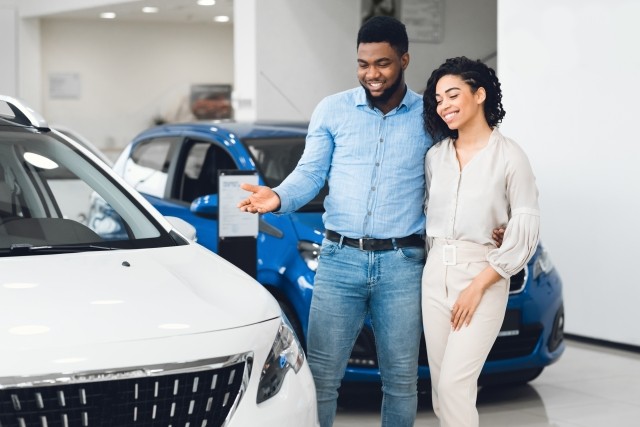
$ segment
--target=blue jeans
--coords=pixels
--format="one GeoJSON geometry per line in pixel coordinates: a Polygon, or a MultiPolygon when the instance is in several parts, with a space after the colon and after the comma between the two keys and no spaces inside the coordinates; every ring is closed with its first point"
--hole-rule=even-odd
{"type": "Polygon", "coordinates": [[[417,408],[417,382],[418,356],[422,329],[421,310],[421,279],[426,253],[422,247],[402,248],[384,251],[363,251],[324,239],[318,268],[316,273],[310,313],[307,343],[308,361],[315,381],[320,425],[324,427],[332,426],[336,411],[338,392],[352,349],[365,321],[365,317],[369,314],[375,338],[378,361],[382,382],[383,399],[381,412],[382,426],[395,427],[413,426],[417,408]]]}

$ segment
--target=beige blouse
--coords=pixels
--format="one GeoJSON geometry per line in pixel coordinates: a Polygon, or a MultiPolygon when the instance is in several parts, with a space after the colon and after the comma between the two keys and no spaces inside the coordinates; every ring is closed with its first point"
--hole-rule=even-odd
{"type": "Polygon", "coordinates": [[[487,145],[471,159],[460,172],[453,141],[448,138],[437,143],[427,152],[425,165],[427,187],[425,205],[427,242],[437,237],[449,239],[469,241],[495,247],[492,237],[493,228],[507,225],[502,246],[489,252],[488,262],[501,276],[508,278],[523,268],[536,251],[539,235],[540,213],[538,203],[538,193],[533,172],[526,154],[514,141],[503,136],[498,130],[494,128],[487,145]]]}

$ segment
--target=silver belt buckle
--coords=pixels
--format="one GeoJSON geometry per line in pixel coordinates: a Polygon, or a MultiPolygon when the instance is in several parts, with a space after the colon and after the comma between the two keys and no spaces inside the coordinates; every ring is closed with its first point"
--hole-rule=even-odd
{"type": "Polygon", "coordinates": [[[359,248],[362,252],[363,249],[364,251],[363,244],[364,239],[363,238],[359,238],[358,240],[359,244],[359,248]]]}
{"type": "Polygon", "coordinates": [[[443,248],[443,264],[446,265],[456,265],[457,261],[456,259],[457,257],[456,246],[454,245],[444,245],[443,248]]]}

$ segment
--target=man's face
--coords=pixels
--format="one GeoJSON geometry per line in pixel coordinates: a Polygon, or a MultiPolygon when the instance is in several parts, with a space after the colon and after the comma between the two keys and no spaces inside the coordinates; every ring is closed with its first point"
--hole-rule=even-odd
{"type": "Polygon", "coordinates": [[[394,95],[404,90],[404,81],[403,74],[404,70],[408,64],[409,57],[406,53],[400,57],[393,47],[388,43],[383,42],[379,43],[361,43],[358,47],[358,78],[366,93],[369,100],[374,104],[381,103],[385,103],[394,95]]]}

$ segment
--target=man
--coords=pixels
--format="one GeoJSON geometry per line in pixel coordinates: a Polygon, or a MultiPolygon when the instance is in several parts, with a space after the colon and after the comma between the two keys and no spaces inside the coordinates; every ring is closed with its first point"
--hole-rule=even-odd
{"type": "Polygon", "coordinates": [[[276,188],[243,184],[243,188],[253,193],[238,205],[241,210],[254,213],[276,212],[287,213],[302,207],[318,193],[328,178],[329,194],[325,200],[324,222],[326,233],[315,278],[307,341],[308,360],[316,385],[320,426],[327,427],[333,424],[339,387],[352,349],[366,316],[370,314],[383,386],[382,426],[413,426],[416,414],[418,354],[422,328],[420,300],[421,278],[425,257],[423,200],[425,192],[424,157],[432,142],[423,130],[422,97],[406,87],[403,73],[409,64],[408,39],[404,24],[389,16],[376,16],[364,23],[357,36],[357,55],[359,87],[327,97],[316,108],[311,119],[304,153],[295,170],[276,188]]]}

